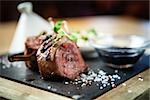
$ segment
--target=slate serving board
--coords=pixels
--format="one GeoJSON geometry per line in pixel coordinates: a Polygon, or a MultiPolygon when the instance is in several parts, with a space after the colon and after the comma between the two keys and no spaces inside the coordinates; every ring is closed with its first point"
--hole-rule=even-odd
{"type": "MultiPolygon", "coordinates": [[[[15,81],[21,83],[34,87],[58,94],[72,98],[73,98],[76,96],[78,99],[87,100],[95,98],[103,94],[112,89],[112,86],[108,86],[104,88],[101,90],[100,91],[99,86],[95,85],[97,84],[96,82],[91,85],[92,86],[87,86],[81,87],[80,84],[69,84],[67,85],[63,83],[67,80],[66,79],[60,78],[53,78],[49,80],[45,80],[41,79],[40,75],[38,72],[34,72],[26,68],[24,62],[14,62],[16,63],[12,65],[11,63],[7,61],[7,55],[2,55],[4,56],[0,56],[0,77],[1,77],[15,81]]],[[[122,83],[132,77],[145,70],[149,68],[149,55],[145,55],[132,67],[134,68],[124,69],[117,69],[118,70],[117,74],[122,77],[120,78],[122,79],[115,81],[116,86],[122,83]]],[[[94,70],[101,69],[107,72],[107,74],[111,74],[115,73],[115,69],[109,67],[104,64],[100,59],[101,58],[94,58],[96,59],[86,60],[86,62],[90,68],[94,70]]]]}

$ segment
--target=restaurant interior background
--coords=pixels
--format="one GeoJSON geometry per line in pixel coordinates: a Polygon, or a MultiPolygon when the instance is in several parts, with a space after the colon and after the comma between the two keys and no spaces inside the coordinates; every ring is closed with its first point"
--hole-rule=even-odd
{"type": "Polygon", "coordinates": [[[63,19],[67,20],[70,31],[78,31],[87,30],[93,28],[99,33],[106,33],[126,35],[133,35],[137,34],[138,35],[143,34],[141,35],[147,38],[150,38],[149,29],[150,26],[149,21],[149,0],[76,0],[78,1],[72,0],[20,0],[0,0],[0,38],[1,36],[0,43],[0,53],[7,53],[10,48],[10,44],[11,44],[18,25],[19,17],[20,19],[21,13],[18,11],[17,6],[21,3],[30,1],[33,5],[33,11],[42,17],[47,21],[49,17],[53,17],[55,21],[56,20],[63,19]]]}
{"type": "Polygon", "coordinates": [[[26,1],[31,1],[33,4],[33,10],[37,13],[39,14],[46,19],[51,16],[52,17],[57,18],[76,17],[91,16],[110,15],[129,16],[134,17],[140,19],[149,20],[149,0],[86,0],[76,0],[78,1],[70,0],[55,0],[35,0],[37,1],[31,0],[0,0],[0,14],[1,12],[0,21],[3,22],[4,22],[12,20],[17,20],[19,17],[19,13],[16,8],[19,3],[26,1]]]}

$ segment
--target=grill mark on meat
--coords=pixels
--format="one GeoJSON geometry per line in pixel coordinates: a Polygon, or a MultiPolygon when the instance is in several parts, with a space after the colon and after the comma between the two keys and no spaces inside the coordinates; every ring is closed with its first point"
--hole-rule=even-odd
{"type": "MultiPolygon", "coordinates": [[[[45,45],[49,42],[46,42],[47,40],[51,38],[56,36],[57,35],[52,35],[53,33],[48,34],[46,33],[43,34],[41,34],[37,36],[28,37],[25,42],[25,48],[24,55],[29,55],[33,52],[37,52],[33,55],[36,59],[38,54],[39,55],[41,52],[37,50],[43,49],[41,48],[44,48],[40,46],[45,43],[45,45]]],[[[37,60],[33,61],[25,61],[26,65],[29,69],[34,69],[32,70],[38,69],[37,60]]],[[[41,55],[44,56],[46,55],[41,55]]]]}
{"type": "Polygon", "coordinates": [[[51,38],[52,36],[53,35],[48,35],[44,38],[46,39],[43,39],[43,42],[51,38]]]}
{"type": "Polygon", "coordinates": [[[46,56],[46,61],[48,61],[50,59],[49,54],[46,56]]]}
{"type": "MultiPolygon", "coordinates": [[[[45,59],[47,62],[50,58],[51,60],[52,61],[53,61],[55,54],[55,52],[60,45],[59,45],[57,41],[60,41],[61,37],[57,38],[57,36],[54,37],[54,38],[46,41],[46,44],[44,43],[40,51],[42,52],[40,53],[44,53],[42,55],[45,59]],[[54,40],[57,39],[55,42],[51,40],[54,40]],[[54,50],[54,48],[55,48],[55,49],[54,50]]],[[[41,56],[40,59],[42,58],[41,56]]],[[[38,52],[38,54],[39,54],[39,53],[38,52]]]]}
{"type": "Polygon", "coordinates": [[[53,43],[52,43],[54,39],[56,39],[57,36],[53,36],[55,37],[48,38],[43,44],[43,46],[40,51],[42,52],[40,53],[44,53],[48,48],[52,46],[53,43]]]}

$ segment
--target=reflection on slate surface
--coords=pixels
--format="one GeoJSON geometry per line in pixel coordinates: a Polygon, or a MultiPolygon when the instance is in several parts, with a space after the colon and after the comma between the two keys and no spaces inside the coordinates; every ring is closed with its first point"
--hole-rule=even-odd
{"type": "MultiPolygon", "coordinates": [[[[58,77],[52,77],[51,79],[47,80],[42,80],[39,73],[38,72],[34,72],[26,68],[24,62],[15,62],[15,64],[12,64],[7,61],[7,56],[0,56],[0,76],[5,78],[32,86],[38,88],[55,93],[65,96],[78,99],[92,99],[97,97],[112,89],[112,86],[108,86],[102,89],[98,88],[100,87],[96,85],[97,83],[98,82],[93,82],[92,85],[88,86],[81,87],[81,84],[64,84],[67,79],[65,79],[58,77]]],[[[117,69],[118,70],[117,74],[121,77],[121,79],[116,81],[115,84],[118,85],[130,78],[143,71],[149,68],[149,56],[143,56],[141,60],[136,64],[135,64],[133,68],[125,69],[117,69]]],[[[105,66],[105,64],[98,58],[94,59],[86,60],[86,62],[89,66],[92,69],[96,71],[97,69],[101,69],[105,71],[108,74],[114,74],[116,69],[115,69],[105,66]]]]}

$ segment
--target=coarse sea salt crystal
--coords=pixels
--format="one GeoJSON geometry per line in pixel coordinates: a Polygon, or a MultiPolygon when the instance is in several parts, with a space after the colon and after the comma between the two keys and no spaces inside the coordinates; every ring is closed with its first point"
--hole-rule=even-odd
{"type": "Polygon", "coordinates": [[[81,78],[82,76],[83,78],[87,76],[85,74],[81,74],[81,78]]]}
{"type": "Polygon", "coordinates": [[[106,87],[108,85],[104,84],[103,83],[103,87],[106,87]]]}
{"type": "Polygon", "coordinates": [[[78,84],[78,82],[75,82],[75,84],[78,84]]]}
{"type": "Polygon", "coordinates": [[[114,78],[116,78],[120,77],[116,74],[111,76],[114,78]]]}
{"type": "Polygon", "coordinates": [[[55,92],[56,91],[58,90],[55,88],[51,88],[51,90],[55,92]]]}
{"type": "Polygon", "coordinates": [[[119,81],[121,78],[122,77],[118,77],[119,81]]]}
{"type": "Polygon", "coordinates": [[[95,79],[91,76],[88,76],[87,79],[88,80],[92,80],[95,79]]]}
{"type": "Polygon", "coordinates": [[[97,76],[94,80],[94,82],[98,82],[102,81],[102,79],[98,77],[97,76]]]}
{"type": "Polygon", "coordinates": [[[70,84],[68,83],[70,82],[65,82],[66,85],[70,84]]]}
{"type": "Polygon", "coordinates": [[[114,84],[114,82],[111,82],[111,84],[114,84]]]}
{"type": "Polygon", "coordinates": [[[91,70],[89,70],[88,75],[92,74],[94,72],[91,70]]]}
{"type": "Polygon", "coordinates": [[[112,87],[115,88],[117,86],[114,84],[112,84],[112,87]]]}
{"type": "Polygon", "coordinates": [[[69,84],[76,84],[74,85],[78,84],[82,84],[80,85],[81,87],[88,86],[92,85],[92,83],[97,82],[99,83],[96,83],[96,86],[101,86],[98,88],[102,89],[108,86],[108,85],[112,85],[112,87],[116,87],[115,82],[116,81],[122,78],[117,74],[115,74],[109,75],[111,74],[106,74],[106,72],[102,70],[98,69],[100,70],[95,71],[91,69],[90,69],[87,74],[82,73],[80,76],[80,78],[73,80],[75,81],[65,82],[65,84],[71,83],[69,84]]]}
{"type": "Polygon", "coordinates": [[[110,84],[111,83],[107,83],[108,87],[110,84]]]}
{"type": "Polygon", "coordinates": [[[98,74],[98,77],[101,77],[103,75],[98,74]]]}
{"type": "Polygon", "coordinates": [[[128,93],[131,93],[132,91],[133,90],[128,90],[128,93]]]}
{"type": "Polygon", "coordinates": [[[72,98],[76,100],[82,97],[81,95],[73,95],[72,98]]]}
{"type": "Polygon", "coordinates": [[[50,89],[53,87],[49,86],[46,88],[50,89]]]}
{"type": "Polygon", "coordinates": [[[112,77],[111,81],[115,81],[114,77],[113,79],[112,77]]]}
{"type": "Polygon", "coordinates": [[[115,73],[118,73],[118,70],[115,70],[115,73]]]}
{"type": "Polygon", "coordinates": [[[102,75],[105,75],[106,73],[104,71],[100,70],[98,73],[102,75]]]}
{"type": "Polygon", "coordinates": [[[98,82],[96,85],[99,86],[98,82]]]}
{"type": "Polygon", "coordinates": [[[85,84],[84,82],[81,86],[82,87],[87,85],[85,84]]]}
{"type": "Polygon", "coordinates": [[[107,84],[109,82],[105,81],[100,82],[103,84],[107,84]]]}
{"type": "Polygon", "coordinates": [[[143,81],[143,79],[141,75],[139,75],[138,78],[139,81],[143,81]]]}
{"type": "Polygon", "coordinates": [[[126,84],[124,83],[121,85],[126,86],[126,84]]]}
{"type": "Polygon", "coordinates": [[[93,72],[91,75],[91,77],[96,77],[97,75],[97,74],[93,72]]]}
{"type": "Polygon", "coordinates": [[[103,88],[101,85],[100,87],[101,91],[103,88]]]}
{"type": "Polygon", "coordinates": [[[82,82],[86,82],[87,80],[86,79],[82,79],[82,82]]]}
{"type": "Polygon", "coordinates": [[[143,78],[139,77],[138,79],[139,81],[143,81],[143,78]]]}
{"type": "Polygon", "coordinates": [[[6,68],[3,64],[2,68],[5,69],[6,68]]]}
{"type": "Polygon", "coordinates": [[[83,82],[79,80],[78,83],[82,83],[83,82]]]}
{"type": "Polygon", "coordinates": [[[103,75],[101,78],[104,79],[108,76],[103,75]]]}

